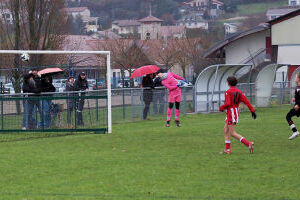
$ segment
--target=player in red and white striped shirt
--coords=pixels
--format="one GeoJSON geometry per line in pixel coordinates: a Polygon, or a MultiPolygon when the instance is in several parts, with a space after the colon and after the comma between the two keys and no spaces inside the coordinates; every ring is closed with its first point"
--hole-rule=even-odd
{"type": "Polygon", "coordinates": [[[230,87],[225,93],[225,103],[218,110],[222,111],[226,110],[226,122],[224,127],[225,141],[225,149],[223,153],[227,154],[231,154],[231,146],[230,135],[238,140],[239,140],[249,148],[250,154],[252,154],[253,150],[254,142],[252,142],[247,140],[242,136],[236,132],[235,127],[239,120],[239,104],[242,102],[248,107],[251,112],[254,119],[256,119],[256,115],[255,110],[252,106],[247,98],[242,92],[242,91],[237,88],[236,87],[237,83],[237,79],[233,76],[229,76],[227,79],[228,86],[230,87]]]}

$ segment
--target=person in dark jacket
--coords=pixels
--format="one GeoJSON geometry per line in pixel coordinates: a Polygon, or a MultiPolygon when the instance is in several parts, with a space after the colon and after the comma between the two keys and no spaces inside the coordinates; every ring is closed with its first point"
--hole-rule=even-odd
{"type": "Polygon", "coordinates": [[[165,95],[165,89],[161,83],[161,79],[158,77],[157,77],[153,80],[155,89],[153,95],[153,110],[154,114],[162,114],[164,113],[165,95]]]}
{"type": "Polygon", "coordinates": [[[143,97],[144,105],[145,105],[143,113],[143,120],[145,120],[147,119],[148,111],[149,113],[150,103],[151,103],[153,99],[153,95],[152,88],[154,87],[153,78],[153,74],[148,74],[142,79],[143,97]]]}
{"type": "MultiPolygon", "coordinates": [[[[51,123],[51,117],[50,110],[52,102],[50,98],[48,97],[53,96],[50,94],[43,94],[43,98],[40,103],[41,103],[42,113],[41,120],[38,126],[39,128],[43,127],[44,128],[49,128],[51,123]]],[[[52,83],[52,77],[46,76],[41,79],[41,92],[44,93],[48,93],[55,92],[56,89],[52,83]]]]}
{"type": "MultiPolygon", "coordinates": [[[[25,103],[26,108],[24,108],[24,113],[23,117],[24,121],[23,128],[24,129],[32,129],[36,128],[36,125],[35,112],[37,108],[41,117],[41,113],[40,102],[41,101],[33,99],[31,100],[27,100],[25,103]],[[25,111],[28,114],[26,115],[25,111]],[[25,115],[25,120],[24,117],[24,116],[25,115]]],[[[30,73],[24,76],[24,82],[22,87],[23,93],[35,93],[33,94],[29,94],[28,97],[34,97],[39,96],[39,94],[41,91],[40,85],[38,85],[36,81],[34,79],[34,74],[30,73]]]]}
{"type": "MultiPolygon", "coordinates": [[[[84,72],[81,72],[78,77],[74,84],[74,90],[77,91],[82,91],[79,94],[79,96],[83,96],[86,94],[83,91],[87,92],[88,90],[88,83],[86,79],[86,76],[84,72]]],[[[76,107],[77,115],[76,119],[77,125],[82,126],[84,126],[84,122],[82,112],[83,112],[84,104],[84,100],[83,98],[79,98],[76,102],[76,107]]]]}
{"type": "MultiPolygon", "coordinates": [[[[74,107],[74,99],[67,99],[67,119],[68,127],[71,128],[72,128],[72,114],[74,107]]],[[[75,91],[74,82],[74,77],[69,77],[66,83],[66,92],[71,92],[75,91]]],[[[73,97],[74,95],[74,93],[68,93],[68,97],[73,97]]]]}

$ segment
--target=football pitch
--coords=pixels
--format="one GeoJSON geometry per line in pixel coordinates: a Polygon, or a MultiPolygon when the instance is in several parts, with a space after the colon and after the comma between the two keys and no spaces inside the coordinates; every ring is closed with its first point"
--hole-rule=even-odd
{"type": "MultiPolygon", "coordinates": [[[[141,199],[166,199],[241,200],[295,200],[300,198],[300,137],[290,142],[287,138],[292,134],[285,120],[285,116],[291,106],[257,109],[258,119],[252,120],[250,112],[241,113],[240,123],[237,127],[237,131],[249,140],[253,140],[255,144],[254,155],[249,155],[248,149],[236,140],[232,140],[232,155],[222,155],[218,153],[224,149],[223,129],[225,113],[189,115],[181,118],[182,127],[178,128],[172,123],[170,128],[165,128],[164,119],[154,119],[142,122],[118,124],[113,126],[113,134],[96,134],[32,139],[0,143],[1,164],[0,169],[0,199],[16,199],[25,200],[48,199],[76,199],[80,200],[109,199],[132,200],[141,199]]],[[[295,123],[300,129],[300,119],[294,119],[295,123]]]]}

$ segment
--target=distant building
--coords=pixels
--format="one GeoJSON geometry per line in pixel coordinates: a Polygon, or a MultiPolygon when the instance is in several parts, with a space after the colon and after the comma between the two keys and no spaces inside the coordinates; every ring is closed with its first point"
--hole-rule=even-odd
{"type": "Polygon", "coordinates": [[[300,0],[288,0],[289,2],[289,6],[300,6],[300,0]]]}
{"type": "Polygon", "coordinates": [[[181,38],[185,36],[186,32],[186,30],[184,26],[162,26],[161,29],[160,33],[160,37],[165,39],[170,38],[181,38]]]}
{"type": "Polygon", "coordinates": [[[138,21],[141,23],[140,29],[141,39],[143,40],[154,39],[158,39],[163,20],[161,20],[155,17],[150,15],[150,16],[144,18],[138,21]]]}
{"type": "Polygon", "coordinates": [[[224,23],[225,35],[228,36],[237,32],[240,25],[240,23],[224,23]]]}
{"type": "Polygon", "coordinates": [[[183,3],[186,4],[190,6],[195,8],[196,7],[205,8],[203,7],[208,7],[209,5],[209,0],[191,0],[183,3]]]}
{"type": "Polygon", "coordinates": [[[185,27],[190,29],[197,28],[201,28],[205,30],[208,30],[208,21],[204,20],[203,17],[203,13],[196,12],[192,12],[189,14],[184,16],[179,20],[175,23],[178,25],[185,26],[185,27]]]}
{"type": "Polygon", "coordinates": [[[8,9],[0,9],[0,17],[1,21],[5,24],[13,24],[14,22],[12,12],[8,9]]]}
{"type": "Polygon", "coordinates": [[[122,37],[120,36],[112,31],[113,30],[108,29],[110,30],[98,31],[91,35],[93,38],[97,38],[101,40],[119,39],[122,37]]]}
{"type": "Polygon", "coordinates": [[[269,9],[266,14],[268,19],[269,20],[273,20],[279,17],[287,14],[296,10],[298,9],[296,8],[282,8],[280,9],[269,9]]]}
{"type": "Polygon", "coordinates": [[[65,8],[64,10],[69,16],[71,15],[75,20],[77,17],[81,17],[83,22],[84,22],[85,26],[86,32],[97,32],[99,27],[98,18],[96,17],[91,17],[91,13],[89,9],[86,7],[73,7],[69,8],[65,8]]]}
{"type": "Polygon", "coordinates": [[[120,34],[120,35],[124,34],[128,34],[139,33],[139,30],[138,30],[141,24],[139,21],[135,20],[116,20],[112,22],[112,31],[116,33],[116,34],[120,34]]]}
{"type": "Polygon", "coordinates": [[[164,38],[180,38],[184,36],[185,34],[185,27],[180,25],[174,26],[162,26],[162,24],[163,20],[157,18],[151,15],[149,15],[149,16],[139,20],[116,20],[112,22],[112,31],[117,34],[123,38],[133,38],[131,37],[137,38],[143,40],[150,40],[164,38]]]}
{"type": "Polygon", "coordinates": [[[219,17],[220,15],[224,14],[224,3],[218,0],[211,0],[211,6],[210,13],[210,17],[214,19],[219,17]]]}

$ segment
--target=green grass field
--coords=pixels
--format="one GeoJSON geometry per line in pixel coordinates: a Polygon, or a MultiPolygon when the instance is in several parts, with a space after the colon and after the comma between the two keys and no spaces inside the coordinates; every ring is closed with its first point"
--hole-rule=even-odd
{"type": "Polygon", "coordinates": [[[61,199],[65,200],[72,199],[84,200],[89,199],[119,199],[123,200],[148,199],[179,199],[242,200],[294,200],[299,199],[300,193],[299,166],[300,138],[293,141],[286,140],[291,132],[285,121],[285,115],[290,106],[284,106],[280,108],[257,109],[258,119],[253,121],[249,112],[242,113],[237,130],[248,139],[255,141],[255,150],[253,155],[249,155],[248,149],[236,141],[232,142],[233,155],[222,155],[218,153],[224,148],[223,133],[224,113],[210,114],[189,115],[182,118],[182,128],[173,127],[165,128],[163,119],[131,123],[118,124],[113,127],[113,134],[83,135],[56,137],[9,142],[2,142],[0,146],[1,163],[0,168],[0,199],[11,200],[61,199]]]}

